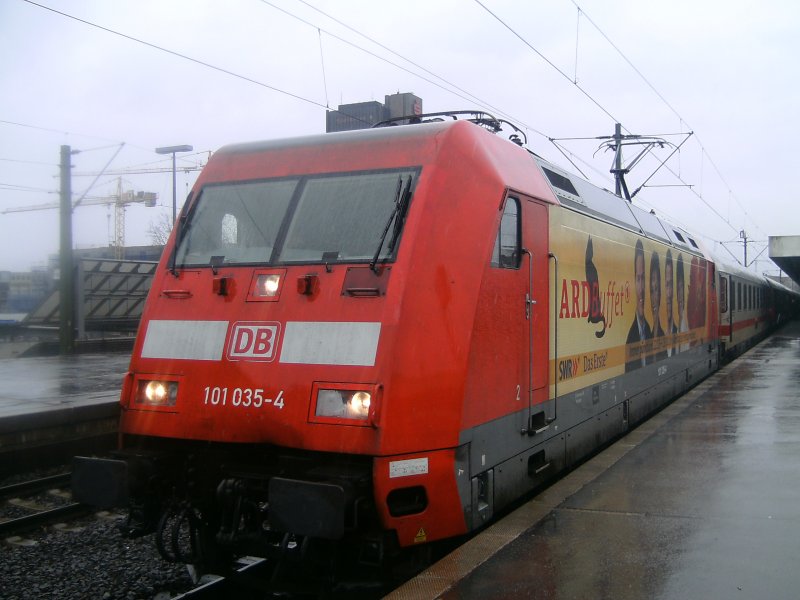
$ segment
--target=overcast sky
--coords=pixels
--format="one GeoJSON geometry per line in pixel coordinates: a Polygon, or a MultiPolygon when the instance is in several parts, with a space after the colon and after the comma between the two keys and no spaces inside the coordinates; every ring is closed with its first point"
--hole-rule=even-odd
{"type": "MultiPolygon", "coordinates": [[[[730,259],[726,247],[741,259],[742,244],[731,243],[743,228],[752,240],[765,242],[770,235],[800,235],[800,208],[796,203],[800,93],[800,4],[795,0],[576,0],[408,0],[394,3],[354,0],[231,0],[226,2],[165,0],[41,0],[40,6],[21,0],[0,1],[0,210],[58,202],[59,146],[73,147],[73,198],[82,196],[109,160],[109,171],[160,170],[172,164],[153,150],[160,146],[191,144],[196,151],[179,160],[179,166],[196,166],[225,144],[325,132],[325,106],[372,100],[400,91],[421,96],[425,112],[474,108],[500,113],[527,130],[530,149],[570,170],[575,170],[547,138],[610,136],[618,120],[630,134],[658,134],[677,145],[688,130],[696,133],[666,165],[633,200],[703,236],[713,251],[730,259]]],[[[0,270],[25,270],[43,263],[58,250],[58,210],[0,213],[0,270]]],[[[171,214],[172,174],[123,174],[123,189],[159,193],[157,208],[131,204],[126,211],[126,244],[149,244],[148,226],[171,214]]],[[[114,235],[113,209],[104,204],[75,208],[73,240],[77,248],[107,246],[114,235]]],[[[560,142],[591,180],[612,190],[610,153],[597,151],[599,140],[560,142]]],[[[629,177],[629,187],[635,190],[671,150],[666,148],[643,160],[629,177]]],[[[102,175],[87,196],[104,199],[117,193],[117,176],[102,175]]],[[[178,209],[197,175],[197,171],[178,173],[178,209]]],[[[778,272],[770,261],[756,263],[757,271],[778,272]]],[[[748,253],[751,260],[765,245],[753,244],[748,253]]]]}

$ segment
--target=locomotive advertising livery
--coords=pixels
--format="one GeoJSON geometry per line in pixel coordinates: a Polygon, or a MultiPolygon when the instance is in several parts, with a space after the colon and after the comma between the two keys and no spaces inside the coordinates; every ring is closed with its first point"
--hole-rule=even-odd
{"type": "Polygon", "coordinates": [[[688,349],[708,342],[711,336],[707,316],[708,264],[706,258],[671,248],[621,229],[593,223],[579,213],[563,211],[555,221],[550,242],[559,259],[559,276],[555,295],[557,314],[552,324],[551,335],[554,340],[556,325],[563,348],[569,348],[570,355],[560,353],[552,369],[561,393],[575,390],[663,360],[688,349]]]}

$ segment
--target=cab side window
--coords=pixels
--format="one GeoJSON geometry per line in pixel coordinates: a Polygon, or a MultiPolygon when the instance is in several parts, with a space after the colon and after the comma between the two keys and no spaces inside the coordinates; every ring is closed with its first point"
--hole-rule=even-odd
{"type": "Polygon", "coordinates": [[[520,268],[520,250],[521,246],[520,239],[520,207],[518,198],[508,197],[506,203],[492,254],[491,266],[499,268],[514,269],[520,268]]]}

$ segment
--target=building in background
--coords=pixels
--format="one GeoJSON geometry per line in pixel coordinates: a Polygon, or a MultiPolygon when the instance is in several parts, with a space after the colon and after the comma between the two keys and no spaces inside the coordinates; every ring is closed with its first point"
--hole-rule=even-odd
{"type": "MultiPolygon", "coordinates": [[[[124,260],[129,261],[150,261],[157,262],[160,258],[163,251],[163,245],[148,245],[144,246],[126,246],[124,249],[124,260]]],[[[108,246],[102,247],[79,249],[74,250],[74,255],[76,259],[116,259],[114,246],[108,246]]],[[[51,263],[54,268],[58,269],[58,255],[54,255],[51,259],[51,263]]]]}
{"type": "Polygon", "coordinates": [[[31,310],[45,297],[52,291],[54,284],[52,272],[43,268],[38,268],[28,272],[6,272],[0,273],[0,298],[3,302],[0,306],[0,312],[25,313],[31,310]]]}
{"type": "Polygon", "coordinates": [[[389,119],[422,114],[422,99],[411,93],[399,93],[385,96],[385,102],[371,101],[339,105],[338,110],[326,112],[326,133],[370,128],[376,123],[389,119]]]}
{"type": "MultiPolygon", "coordinates": [[[[55,254],[48,257],[47,265],[35,267],[27,272],[0,271],[0,313],[15,313],[24,314],[33,310],[57,287],[59,278],[59,256],[55,254]]],[[[164,247],[156,244],[148,246],[130,246],[125,248],[126,262],[158,262],[164,247]]],[[[110,246],[96,248],[76,249],[74,253],[75,259],[115,259],[115,247],[110,246]]]]}

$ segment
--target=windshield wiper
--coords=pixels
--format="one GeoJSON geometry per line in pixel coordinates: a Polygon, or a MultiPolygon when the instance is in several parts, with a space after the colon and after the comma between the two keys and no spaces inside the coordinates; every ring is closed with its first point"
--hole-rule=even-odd
{"type": "Polygon", "coordinates": [[[398,183],[394,203],[394,207],[388,219],[381,235],[379,243],[375,253],[369,265],[372,270],[377,273],[376,265],[388,233],[390,227],[394,221],[393,233],[388,245],[388,250],[391,253],[397,240],[404,221],[410,197],[410,190],[412,177],[410,174],[405,182],[403,178],[402,174],[398,179],[398,183]]]}

